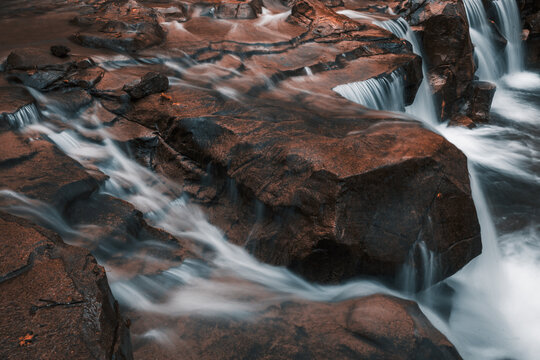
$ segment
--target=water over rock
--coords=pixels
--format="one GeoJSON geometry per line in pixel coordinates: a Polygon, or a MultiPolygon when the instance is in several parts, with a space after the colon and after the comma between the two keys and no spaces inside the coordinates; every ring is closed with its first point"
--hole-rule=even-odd
{"type": "MultiPolygon", "coordinates": [[[[289,301],[270,306],[261,311],[256,318],[246,321],[224,318],[220,319],[189,317],[181,317],[173,324],[175,333],[181,334],[178,346],[184,358],[190,359],[243,358],[272,359],[444,359],[462,359],[456,350],[444,336],[431,325],[415,303],[388,296],[377,295],[369,297],[335,303],[312,303],[304,301],[289,301]]],[[[174,359],[178,352],[172,352],[163,347],[150,343],[145,343],[134,352],[137,357],[146,358],[157,356],[161,359],[174,359]]]]}

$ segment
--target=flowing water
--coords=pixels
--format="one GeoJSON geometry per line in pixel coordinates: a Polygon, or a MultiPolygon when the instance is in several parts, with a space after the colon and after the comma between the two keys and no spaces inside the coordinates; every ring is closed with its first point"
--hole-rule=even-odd
{"type": "MultiPolygon", "coordinates": [[[[466,359],[537,359],[540,352],[540,288],[540,252],[538,200],[540,196],[540,118],[540,75],[533,73],[508,71],[521,69],[521,60],[508,53],[504,65],[490,67],[489,62],[495,60],[492,34],[482,26],[488,20],[478,2],[466,0],[466,4],[479,63],[478,76],[497,81],[498,89],[492,107],[492,123],[472,129],[436,124],[435,113],[427,82],[423,83],[414,104],[406,109],[461,149],[468,156],[472,190],[482,231],[483,253],[450,279],[415,296],[433,324],[446,334],[466,359]]],[[[190,203],[174,185],[130,159],[116,144],[106,126],[102,125],[99,105],[92,106],[73,117],[64,114],[53,101],[33,90],[35,97],[44,109],[40,115],[35,108],[28,108],[11,119],[12,127],[23,128],[30,134],[37,132],[45,135],[67,154],[89,168],[98,168],[110,177],[100,191],[126,200],[142,211],[148,222],[176,236],[204,246],[210,251],[201,259],[174,263],[160,274],[127,276],[117,270],[108,259],[121,257],[134,260],[138,255],[113,246],[99,245],[98,259],[107,269],[114,294],[123,306],[134,309],[149,316],[153,314],[173,317],[188,313],[218,316],[245,316],[273,302],[291,298],[301,298],[317,301],[335,301],[377,293],[385,293],[406,298],[412,297],[410,290],[416,287],[414,269],[424,271],[423,286],[431,285],[437,270],[437,260],[420,241],[411,250],[411,264],[405,264],[402,277],[404,292],[396,292],[375,281],[359,280],[336,286],[322,286],[309,283],[285,269],[260,263],[243,249],[227,242],[221,231],[207,221],[203,213],[190,203]]],[[[373,108],[404,111],[400,73],[389,76],[340,86],[334,89],[345,97],[373,108]]],[[[50,206],[8,191],[1,191],[0,196],[9,200],[8,210],[32,218],[56,229],[67,240],[78,244],[93,241],[91,225],[71,228],[50,206]]],[[[413,34],[403,21],[378,23],[411,42],[417,55],[423,53],[413,34]]],[[[145,338],[168,343],[174,342],[174,335],[161,325],[133,335],[134,339],[145,338]]],[[[514,34],[516,28],[511,9],[506,1],[501,1],[499,16],[509,21],[508,34],[514,34]]],[[[151,248],[167,246],[148,239],[137,246],[151,248]]],[[[269,23],[285,17],[267,14],[261,21],[269,23]]],[[[163,259],[151,257],[135,260],[159,263],[163,259]]],[[[174,87],[181,83],[178,79],[170,79],[174,87]]],[[[108,61],[111,68],[121,65],[108,61]]],[[[361,16],[350,11],[347,16],[361,16]]]]}
{"type": "MultiPolygon", "coordinates": [[[[472,191],[481,227],[483,250],[481,255],[452,277],[418,295],[417,299],[432,322],[450,338],[465,359],[537,359],[540,349],[540,289],[538,282],[540,275],[540,215],[538,204],[540,197],[540,74],[523,71],[523,54],[520,35],[521,29],[518,10],[514,0],[498,0],[494,2],[498,13],[497,23],[507,43],[502,60],[495,46],[495,34],[480,0],[466,0],[465,4],[478,65],[477,74],[481,79],[495,81],[498,88],[492,104],[492,119],[490,124],[471,129],[438,125],[420,112],[411,111],[429,127],[442,135],[463,151],[468,156],[472,191]]],[[[379,24],[415,45],[397,21],[387,21],[379,24]]],[[[434,270],[432,265],[423,267],[428,280],[434,270]]],[[[420,251],[422,263],[432,264],[427,254],[420,251]]],[[[409,277],[404,276],[405,288],[411,287],[409,277]]],[[[415,48],[416,54],[422,54],[415,48]]]]}

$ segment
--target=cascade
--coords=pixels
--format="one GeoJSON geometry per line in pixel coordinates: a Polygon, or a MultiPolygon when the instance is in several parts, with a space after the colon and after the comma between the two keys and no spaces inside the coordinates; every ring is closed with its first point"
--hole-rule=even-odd
{"type": "Polygon", "coordinates": [[[40,115],[36,105],[32,103],[24,106],[19,109],[14,113],[5,115],[8,122],[11,128],[16,129],[20,129],[25,127],[31,124],[37,123],[40,119],[40,115]]]}
{"type": "Polygon", "coordinates": [[[474,51],[478,64],[477,74],[481,80],[486,80],[493,81],[498,79],[503,73],[504,64],[500,62],[496,51],[493,39],[494,35],[492,27],[489,23],[483,4],[481,0],[464,0],[465,8],[470,28],[469,28],[471,40],[475,47],[474,51]]]}
{"type": "MultiPolygon", "coordinates": [[[[422,67],[423,79],[418,89],[414,102],[410,106],[406,107],[406,112],[432,124],[438,124],[438,118],[433,99],[433,97],[428,79],[429,77],[426,62],[422,61],[422,67]]],[[[402,17],[395,20],[375,21],[373,23],[391,32],[399,38],[404,38],[412,44],[413,48],[413,52],[423,58],[423,50],[418,40],[416,35],[411,29],[408,23],[402,17]]]]}
{"type": "Polygon", "coordinates": [[[523,70],[523,49],[521,35],[521,24],[519,10],[515,1],[516,0],[494,0],[494,4],[497,11],[498,23],[503,35],[507,41],[505,52],[506,62],[506,72],[509,73],[518,72],[523,70]]]}
{"type": "Polygon", "coordinates": [[[388,75],[384,75],[363,81],[339,85],[332,89],[345,98],[349,100],[365,106],[371,109],[395,111],[404,111],[404,91],[403,76],[398,70],[388,75]]]}

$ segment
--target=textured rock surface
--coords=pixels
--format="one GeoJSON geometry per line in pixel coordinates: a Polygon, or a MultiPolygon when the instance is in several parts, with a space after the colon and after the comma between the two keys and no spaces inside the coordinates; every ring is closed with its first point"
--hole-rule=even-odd
{"type": "Polygon", "coordinates": [[[129,332],[109,288],[104,270],[87,250],[67,245],[54,233],[20,218],[0,212],[0,358],[8,359],[132,359],[132,353],[129,332]]]}
{"type": "MultiPolygon", "coordinates": [[[[387,296],[377,295],[364,298],[329,304],[302,302],[286,302],[266,308],[257,318],[246,321],[223,319],[210,319],[191,317],[183,317],[177,320],[175,330],[180,335],[179,348],[185,359],[247,358],[252,359],[426,359],[461,359],[456,350],[441,333],[432,326],[421,312],[415,303],[387,296]]],[[[136,350],[135,355],[140,358],[149,358],[157,355],[161,359],[175,359],[178,354],[156,345],[147,343],[136,350]]]]}

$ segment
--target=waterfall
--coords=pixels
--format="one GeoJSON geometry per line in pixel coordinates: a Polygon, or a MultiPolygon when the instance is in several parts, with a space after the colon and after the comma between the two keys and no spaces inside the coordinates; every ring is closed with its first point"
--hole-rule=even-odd
{"type": "Polygon", "coordinates": [[[495,31],[487,16],[482,0],[464,0],[467,17],[470,27],[470,32],[471,40],[475,47],[475,53],[478,63],[477,74],[481,80],[497,81],[505,73],[519,72],[523,70],[523,52],[522,47],[520,14],[515,0],[498,0],[492,1],[497,12],[497,23],[502,33],[502,35],[507,41],[505,49],[505,57],[501,61],[497,51],[494,40],[495,36],[495,31]]]}
{"type": "Polygon", "coordinates": [[[336,86],[333,90],[345,98],[349,100],[362,105],[368,108],[377,110],[404,111],[404,88],[403,77],[400,71],[395,71],[388,75],[384,75],[363,81],[344,84],[336,86]]]}
{"type": "MultiPolygon", "coordinates": [[[[432,124],[438,124],[438,118],[429,81],[429,76],[426,63],[423,60],[422,67],[423,79],[418,90],[414,101],[412,105],[406,107],[406,112],[432,124]]],[[[373,21],[373,23],[391,32],[399,38],[403,38],[410,42],[413,48],[413,52],[423,58],[423,49],[418,40],[416,35],[411,29],[408,23],[402,17],[395,20],[377,21],[373,21]]]]}
{"type": "Polygon", "coordinates": [[[483,5],[482,0],[464,0],[465,8],[470,29],[470,34],[471,40],[475,48],[474,52],[478,62],[477,75],[482,80],[495,81],[502,75],[504,66],[499,60],[494,41],[494,31],[488,19],[483,5]]]}
{"type": "Polygon", "coordinates": [[[39,123],[40,116],[39,111],[34,103],[23,106],[15,112],[11,114],[6,114],[4,115],[8,122],[9,126],[13,129],[21,129],[31,124],[39,123]]]}
{"type": "Polygon", "coordinates": [[[506,72],[509,73],[518,72],[523,70],[523,54],[521,34],[521,24],[519,10],[515,1],[516,0],[495,0],[493,3],[497,11],[498,23],[503,35],[507,41],[505,52],[506,62],[506,72]]]}

